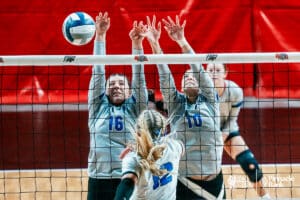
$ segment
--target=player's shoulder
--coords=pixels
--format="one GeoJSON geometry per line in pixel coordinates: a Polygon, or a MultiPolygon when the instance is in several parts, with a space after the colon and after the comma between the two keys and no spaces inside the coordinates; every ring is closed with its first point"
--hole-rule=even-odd
{"type": "Polygon", "coordinates": [[[234,88],[240,88],[240,86],[235,82],[231,80],[225,80],[225,83],[227,87],[234,88]]]}
{"type": "Polygon", "coordinates": [[[166,146],[167,144],[167,149],[170,151],[177,153],[180,155],[184,150],[184,146],[182,142],[179,140],[175,139],[171,137],[167,137],[165,141],[166,146]]]}
{"type": "Polygon", "coordinates": [[[126,154],[126,156],[121,160],[124,162],[132,162],[130,163],[137,162],[139,159],[139,157],[135,151],[130,151],[130,152],[126,154]]]}
{"type": "Polygon", "coordinates": [[[227,89],[229,94],[233,97],[234,96],[243,96],[243,91],[241,87],[236,83],[233,81],[229,80],[225,80],[226,88],[227,89]]]}

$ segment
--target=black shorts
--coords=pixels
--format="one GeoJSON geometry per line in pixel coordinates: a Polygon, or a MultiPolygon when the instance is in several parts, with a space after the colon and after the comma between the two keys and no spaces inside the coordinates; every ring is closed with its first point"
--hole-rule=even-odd
{"type": "MultiPolygon", "coordinates": [[[[222,170],[217,176],[215,179],[209,181],[195,180],[192,179],[188,177],[185,179],[187,179],[195,184],[199,186],[211,195],[212,195],[217,198],[223,190],[224,192],[223,199],[225,199],[226,198],[224,181],[223,182],[223,177],[222,170]]],[[[209,199],[204,196],[206,195],[200,196],[193,191],[180,181],[178,179],[177,188],[177,200],[184,200],[188,199],[190,200],[209,199]]]]}
{"type": "Polygon", "coordinates": [[[89,176],[88,183],[88,191],[87,200],[113,200],[118,186],[121,181],[121,179],[100,179],[90,178],[89,176]]]}

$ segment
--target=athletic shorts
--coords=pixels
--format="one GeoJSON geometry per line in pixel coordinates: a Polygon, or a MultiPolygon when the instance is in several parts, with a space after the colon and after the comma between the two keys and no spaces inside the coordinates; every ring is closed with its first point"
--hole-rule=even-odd
{"type": "Polygon", "coordinates": [[[97,179],[89,177],[88,182],[88,191],[87,200],[113,200],[118,186],[121,181],[121,179],[97,179]]]}
{"type": "Polygon", "coordinates": [[[178,177],[177,190],[177,200],[184,200],[189,199],[189,200],[210,199],[225,199],[226,197],[222,171],[217,175],[217,177],[212,180],[209,181],[195,180],[188,177],[178,177]]]}

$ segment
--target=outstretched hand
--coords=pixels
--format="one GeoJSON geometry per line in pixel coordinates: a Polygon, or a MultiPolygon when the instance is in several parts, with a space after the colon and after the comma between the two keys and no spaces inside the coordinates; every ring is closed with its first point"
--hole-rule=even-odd
{"type": "Polygon", "coordinates": [[[110,17],[109,19],[108,14],[106,11],[104,14],[101,12],[100,11],[97,17],[96,15],[95,27],[96,25],[96,34],[98,35],[102,35],[106,34],[106,33],[110,26],[110,17]]]}
{"type": "Polygon", "coordinates": [[[142,41],[144,38],[145,37],[144,34],[147,30],[146,24],[145,26],[141,20],[138,24],[136,20],[135,22],[134,20],[133,27],[130,31],[129,33],[129,37],[130,37],[132,41],[138,42],[142,42],[142,41]]]}
{"type": "Polygon", "coordinates": [[[185,19],[181,25],[180,23],[180,19],[178,15],[176,15],[176,21],[175,23],[169,15],[167,18],[167,20],[163,19],[162,20],[163,24],[164,22],[164,27],[168,34],[170,38],[174,41],[185,40],[184,29],[186,24],[186,20],[185,19]]]}
{"type": "Polygon", "coordinates": [[[156,26],[156,17],[154,14],[153,17],[152,21],[151,21],[149,16],[145,17],[147,18],[147,32],[143,34],[146,37],[150,44],[157,43],[160,38],[161,34],[161,22],[158,22],[156,26]]]}

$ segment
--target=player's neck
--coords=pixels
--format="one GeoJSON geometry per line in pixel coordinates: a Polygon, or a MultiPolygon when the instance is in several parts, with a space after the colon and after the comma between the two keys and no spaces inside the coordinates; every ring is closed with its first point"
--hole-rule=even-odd
{"type": "Polygon", "coordinates": [[[188,96],[187,100],[188,98],[188,103],[192,104],[196,102],[197,97],[192,96],[188,96]]]}
{"type": "Polygon", "coordinates": [[[216,89],[218,93],[219,96],[222,96],[225,90],[226,86],[226,82],[224,80],[223,82],[219,84],[219,85],[216,89]]]}

